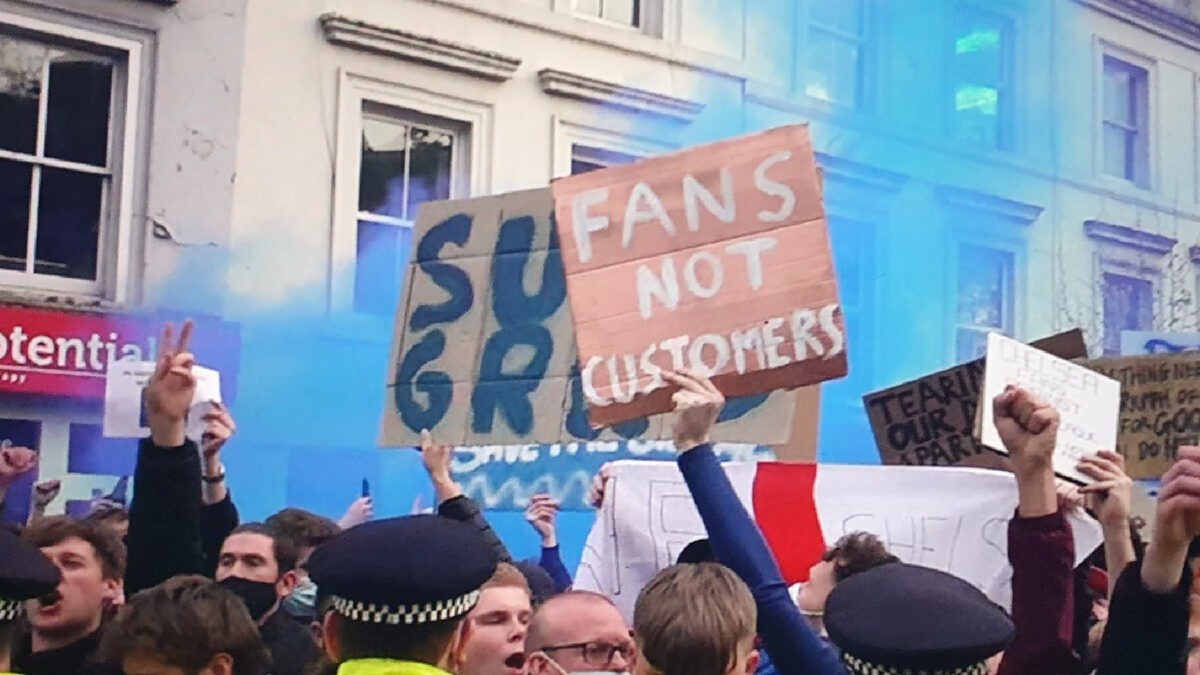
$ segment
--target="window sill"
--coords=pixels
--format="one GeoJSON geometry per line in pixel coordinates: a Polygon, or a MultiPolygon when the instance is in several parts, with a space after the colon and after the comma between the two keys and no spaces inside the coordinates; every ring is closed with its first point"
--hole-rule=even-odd
{"type": "Polygon", "coordinates": [[[56,310],[80,311],[117,314],[128,310],[128,306],[95,296],[43,290],[7,287],[9,288],[0,288],[0,305],[56,310]]]}

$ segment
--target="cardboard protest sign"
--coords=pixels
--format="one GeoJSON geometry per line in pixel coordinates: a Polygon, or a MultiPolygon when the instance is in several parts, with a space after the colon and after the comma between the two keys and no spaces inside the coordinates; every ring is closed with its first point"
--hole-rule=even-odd
{"type": "Polygon", "coordinates": [[[1168,333],[1148,331],[1121,331],[1121,354],[1125,356],[1131,356],[1157,354],[1168,354],[1195,351],[1200,351],[1200,333],[1168,333]]]}
{"type": "Polygon", "coordinates": [[[711,377],[726,396],[740,396],[817,383],[847,374],[846,339],[815,160],[806,126],[792,126],[561,179],[552,186],[589,417],[593,426],[603,426],[670,410],[672,388],[665,385],[660,371],[687,368],[711,377]]]}
{"type": "Polygon", "coordinates": [[[1083,363],[1088,367],[1117,381],[1121,384],[1120,415],[1115,450],[1125,457],[1128,474],[1135,479],[1159,478],[1175,461],[1179,446],[1200,445],[1200,351],[1158,356],[1137,356],[1099,359],[1083,363]]]}
{"type": "MultiPolygon", "coordinates": [[[[414,252],[397,312],[380,440],[381,447],[417,445],[421,429],[429,429],[439,441],[459,446],[585,442],[594,440],[657,439],[670,438],[669,420],[662,416],[632,421],[601,432],[590,427],[581,382],[571,314],[549,188],[483,198],[426,203],[421,209],[413,230],[414,252]]],[[[715,441],[774,443],[788,439],[795,402],[791,392],[778,392],[731,400],[714,432],[715,441]]]]}
{"type": "MultiPolygon", "coordinates": [[[[142,438],[150,434],[145,408],[145,389],[157,365],[154,361],[121,360],[111,363],[106,374],[104,415],[102,427],[104,438],[142,438]]],[[[220,376],[218,371],[196,365],[192,370],[196,380],[196,388],[192,405],[188,413],[187,437],[197,441],[201,438],[205,424],[203,418],[209,411],[213,402],[221,403],[220,376]]]]}
{"type": "MultiPolygon", "coordinates": [[[[982,358],[865,396],[863,400],[883,463],[897,465],[959,466],[1008,470],[1008,458],[987,449],[975,437],[974,428],[985,368],[982,358]]],[[[1064,359],[1085,358],[1087,353],[1082,331],[1075,329],[1031,343],[1036,347],[1064,359]]]]}
{"type": "MultiPolygon", "coordinates": [[[[1011,595],[1007,527],[1018,503],[1014,476],[998,472],[959,468],[862,466],[827,464],[805,465],[762,462],[755,464],[725,464],[725,470],[739,498],[764,535],[787,583],[802,582],[825,550],[843,535],[862,530],[877,535],[889,551],[905,562],[940,569],[974,584],[1000,605],[1009,606],[1011,595]]],[[[623,461],[612,464],[603,504],[587,540],[574,588],[602,593],[613,600],[626,616],[631,616],[638,593],[658,571],[674,563],[684,546],[708,535],[676,462],[623,461]]],[[[1070,511],[1076,565],[1089,556],[1103,540],[1098,524],[1081,511],[1070,511]]]]}
{"type": "Polygon", "coordinates": [[[977,420],[978,437],[983,445],[999,452],[1005,452],[993,417],[993,401],[1010,384],[1020,386],[1047,400],[1059,413],[1060,422],[1053,464],[1056,474],[1072,482],[1089,483],[1093,480],[1078,472],[1075,467],[1083,456],[1092,455],[1101,450],[1115,448],[1121,387],[1119,383],[1094,371],[996,333],[990,333],[988,337],[984,385],[977,420]]]}

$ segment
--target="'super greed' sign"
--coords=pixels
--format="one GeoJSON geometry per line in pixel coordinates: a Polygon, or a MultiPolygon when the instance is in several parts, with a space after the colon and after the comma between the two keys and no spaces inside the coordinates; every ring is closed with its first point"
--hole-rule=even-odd
{"type": "Polygon", "coordinates": [[[669,410],[671,389],[665,386],[661,371],[686,368],[710,376],[725,395],[740,396],[815,383],[847,374],[846,341],[815,160],[806,126],[792,126],[563,179],[552,186],[582,369],[583,387],[593,425],[607,425],[669,410]]]}
{"type": "MultiPolygon", "coordinates": [[[[601,432],[590,426],[584,401],[561,252],[553,222],[553,201],[549,188],[490,197],[430,203],[422,207],[414,227],[414,255],[408,269],[403,300],[398,308],[380,442],[384,447],[418,444],[421,429],[429,429],[439,441],[461,446],[557,443],[603,440],[670,438],[666,416],[638,419],[601,432]]],[[[715,432],[716,440],[780,444],[788,439],[795,406],[793,393],[775,392],[730,401],[715,432]]]]}

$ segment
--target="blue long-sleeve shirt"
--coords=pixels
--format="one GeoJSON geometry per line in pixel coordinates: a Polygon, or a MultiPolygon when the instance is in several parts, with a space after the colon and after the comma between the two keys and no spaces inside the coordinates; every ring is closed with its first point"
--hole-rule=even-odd
{"type": "Polygon", "coordinates": [[[573,582],[571,575],[563,563],[561,558],[559,546],[543,547],[538,565],[548,573],[554,584],[554,593],[562,593],[569,589],[573,582]]]}
{"type": "Polygon", "coordinates": [[[708,443],[680,454],[678,464],[706,529],[714,555],[718,561],[733,570],[750,588],[758,609],[758,632],[779,675],[845,675],[846,671],[836,650],[811,628],[792,601],[781,572],[761,532],[742,504],[708,443]]]}

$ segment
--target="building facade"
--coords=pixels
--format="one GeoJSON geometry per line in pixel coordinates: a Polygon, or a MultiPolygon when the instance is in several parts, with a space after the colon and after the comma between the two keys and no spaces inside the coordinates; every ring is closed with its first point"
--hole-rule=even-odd
{"type": "MultiPolygon", "coordinates": [[[[287,502],[331,513],[356,495],[360,478],[373,478],[383,511],[408,510],[422,487],[414,456],[374,451],[390,333],[414,215],[421,202],[543,186],[552,178],[782,124],[810,122],[825,177],[826,200],[850,342],[851,375],[823,388],[821,450],[824,461],[870,462],[876,458],[861,395],[977,355],[989,330],[1031,340],[1075,325],[1084,328],[1094,354],[1116,351],[1122,329],[1197,330],[1195,297],[1200,285],[1200,145],[1197,86],[1200,69],[1200,23],[1188,3],[1142,0],[177,0],[0,0],[0,286],[6,337],[19,305],[53,323],[137,315],[149,326],[162,311],[210,316],[214,331],[239,344],[235,368],[239,438],[226,463],[243,512],[261,517],[287,502]]],[[[41,479],[67,475],[67,499],[84,501],[123,471],[70,460],[94,445],[72,440],[72,426],[95,426],[99,403],[0,380],[0,420],[40,427],[41,479]]],[[[13,349],[0,353],[0,377],[21,374],[13,349]]],[[[48,370],[73,368],[66,355],[48,370]]]]}

